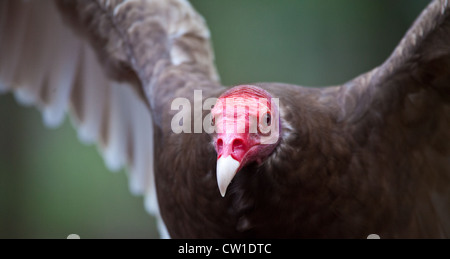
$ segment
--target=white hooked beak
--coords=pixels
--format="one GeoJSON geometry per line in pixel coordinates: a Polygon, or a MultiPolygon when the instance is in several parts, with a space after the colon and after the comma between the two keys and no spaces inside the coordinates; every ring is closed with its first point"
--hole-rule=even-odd
{"type": "Polygon", "coordinates": [[[226,157],[220,157],[217,161],[217,170],[216,170],[218,186],[222,197],[224,197],[226,193],[227,188],[231,182],[237,172],[238,169],[240,165],[241,164],[230,155],[226,157]]]}

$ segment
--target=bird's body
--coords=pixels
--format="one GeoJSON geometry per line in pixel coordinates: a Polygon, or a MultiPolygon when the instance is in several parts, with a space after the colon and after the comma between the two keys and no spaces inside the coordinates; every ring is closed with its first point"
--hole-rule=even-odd
{"type": "MultiPolygon", "coordinates": [[[[159,219],[161,233],[175,238],[288,237],[338,238],[364,238],[373,232],[385,237],[448,237],[450,233],[450,71],[450,8],[447,1],[433,1],[422,14],[387,61],[373,70],[342,85],[318,89],[277,83],[264,83],[234,87],[245,92],[233,91],[233,98],[259,96],[278,99],[280,104],[263,115],[250,111],[240,121],[252,126],[251,117],[259,122],[262,118],[277,122],[278,137],[269,144],[263,142],[259,123],[257,133],[212,132],[175,134],[172,120],[178,111],[172,106],[175,99],[182,98],[194,107],[202,107],[207,99],[228,97],[228,89],[219,83],[209,42],[209,33],[203,20],[187,2],[182,0],[146,1],[80,1],[55,1],[56,5],[4,1],[0,7],[12,13],[0,25],[0,35],[10,33],[11,37],[0,38],[0,54],[13,64],[0,62],[1,90],[14,90],[21,102],[37,105],[43,112],[46,123],[52,127],[60,122],[69,103],[82,139],[89,142],[98,141],[108,166],[114,170],[126,165],[130,168],[130,184],[133,192],[146,195],[146,208],[159,219]],[[22,24],[20,18],[30,12],[35,14],[32,30],[22,24]],[[39,55],[47,44],[56,48],[55,54],[39,55]],[[58,21],[57,12],[77,34],[70,33],[69,27],[53,22],[58,21]],[[41,8],[46,17],[29,10],[41,8]],[[203,97],[198,101],[193,95],[200,90],[203,97]],[[27,50],[29,40],[38,41],[27,50]],[[56,26],[52,32],[48,30],[50,24],[56,26]]],[[[204,109],[198,117],[195,112],[186,114],[192,133],[212,110],[204,109]]],[[[215,107],[216,123],[229,116],[240,119],[237,113],[223,113],[215,107]]]]}
{"type": "MultiPolygon", "coordinates": [[[[378,120],[367,128],[367,132],[355,132],[343,121],[341,112],[336,106],[330,105],[338,96],[338,89],[321,90],[282,84],[263,84],[259,86],[275,95],[288,93],[281,103],[284,120],[290,122],[283,128],[282,141],[271,156],[260,166],[253,164],[237,173],[224,199],[210,193],[218,193],[214,170],[215,162],[212,155],[207,164],[196,164],[197,157],[206,157],[215,151],[210,146],[187,157],[183,155],[171,163],[162,159],[174,152],[169,148],[158,150],[156,173],[170,176],[156,178],[159,196],[169,197],[164,204],[160,204],[161,213],[172,222],[179,222],[171,237],[246,237],[355,238],[364,238],[373,232],[387,238],[410,237],[437,237],[445,234],[442,229],[448,227],[447,201],[439,198],[439,188],[434,194],[429,192],[429,185],[442,185],[443,197],[448,197],[448,178],[438,178],[444,182],[433,182],[429,175],[438,172],[449,163],[445,155],[448,149],[448,142],[431,143],[425,151],[422,147],[423,141],[427,142],[431,134],[448,134],[445,127],[425,118],[402,118],[410,123],[410,128],[402,129],[400,134],[395,127],[384,133],[388,121],[378,120]],[[166,179],[174,179],[178,175],[185,175],[184,181],[172,188],[163,188],[174,184],[166,179]],[[425,132],[408,139],[409,131],[416,131],[418,126],[425,132]],[[290,118],[302,116],[296,125],[290,118]],[[405,136],[404,139],[392,139],[391,136],[405,136]],[[386,141],[405,144],[386,145],[386,141]],[[299,102],[303,106],[297,111],[299,102]],[[175,192],[180,197],[172,197],[175,192]],[[445,210],[437,211],[438,206],[445,210]],[[216,222],[209,219],[221,219],[216,222]],[[185,161],[192,162],[186,166],[185,161]],[[188,171],[184,168],[195,168],[188,171]],[[413,122],[420,119],[420,123],[413,122]]],[[[191,144],[211,141],[207,134],[192,134],[191,144]]],[[[434,105],[435,101],[431,100],[426,105],[434,105]]],[[[174,143],[168,139],[166,143],[174,143]]]]}

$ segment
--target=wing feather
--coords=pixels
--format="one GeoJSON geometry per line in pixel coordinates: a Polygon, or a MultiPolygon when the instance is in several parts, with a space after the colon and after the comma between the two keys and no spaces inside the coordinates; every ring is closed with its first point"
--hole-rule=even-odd
{"type": "MultiPolygon", "coordinates": [[[[44,123],[51,128],[61,124],[67,111],[71,114],[72,121],[78,131],[79,139],[85,143],[97,143],[108,168],[115,171],[128,166],[130,188],[133,194],[145,194],[145,208],[157,217],[162,236],[168,237],[168,233],[160,216],[153,169],[153,126],[150,106],[152,99],[158,102],[158,97],[152,95],[154,89],[164,87],[157,78],[166,69],[185,66],[192,67],[191,71],[197,71],[213,82],[219,80],[213,62],[213,56],[209,40],[209,32],[203,20],[185,0],[181,0],[75,1],[5,1],[0,1],[0,93],[12,91],[20,103],[35,106],[42,112],[44,123]]],[[[180,70],[178,76],[188,71],[180,70]]]]}
{"type": "MultiPolygon", "coordinates": [[[[405,190],[409,193],[398,193],[390,196],[403,198],[403,204],[412,204],[414,213],[411,217],[421,236],[450,236],[450,226],[447,219],[450,214],[450,187],[450,131],[450,51],[450,7],[447,0],[433,0],[422,13],[389,58],[382,65],[335,90],[339,92],[340,107],[344,107],[337,116],[345,126],[353,142],[364,159],[376,159],[385,156],[396,162],[391,165],[398,173],[394,175],[385,175],[384,171],[377,172],[379,177],[390,178],[392,183],[403,183],[402,188],[391,186],[391,191],[405,190]]],[[[370,169],[375,170],[376,166],[370,169]]]]}

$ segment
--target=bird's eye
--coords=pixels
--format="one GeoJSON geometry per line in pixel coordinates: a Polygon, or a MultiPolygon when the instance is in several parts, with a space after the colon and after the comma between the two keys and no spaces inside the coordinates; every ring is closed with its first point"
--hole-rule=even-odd
{"type": "Polygon", "coordinates": [[[262,119],[262,121],[264,121],[268,127],[269,126],[271,125],[271,115],[268,111],[268,113],[265,113],[262,119]]]}
{"type": "Polygon", "coordinates": [[[266,112],[260,119],[260,121],[258,125],[258,130],[259,134],[264,135],[270,134],[271,128],[271,124],[272,120],[270,112],[266,112]]]}

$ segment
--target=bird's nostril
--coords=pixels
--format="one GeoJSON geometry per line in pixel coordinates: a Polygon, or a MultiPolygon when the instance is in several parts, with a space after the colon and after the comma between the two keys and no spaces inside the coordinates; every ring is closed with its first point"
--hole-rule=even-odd
{"type": "Polygon", "coordinates": [[[233,139],[232,146],[232,152],[234,152],[238,150],[242,150],[244,148],[244,144],[243,140],[239,139],[235,139],[234,141],[233,139]]]}
{"type": "Polygon", "coordinates": [[[222,139],[218,139],[217,142],[216,146],[217,150],[217,153],[220,155],[222,153],[223,147],[223,141],[222,139]]]}

